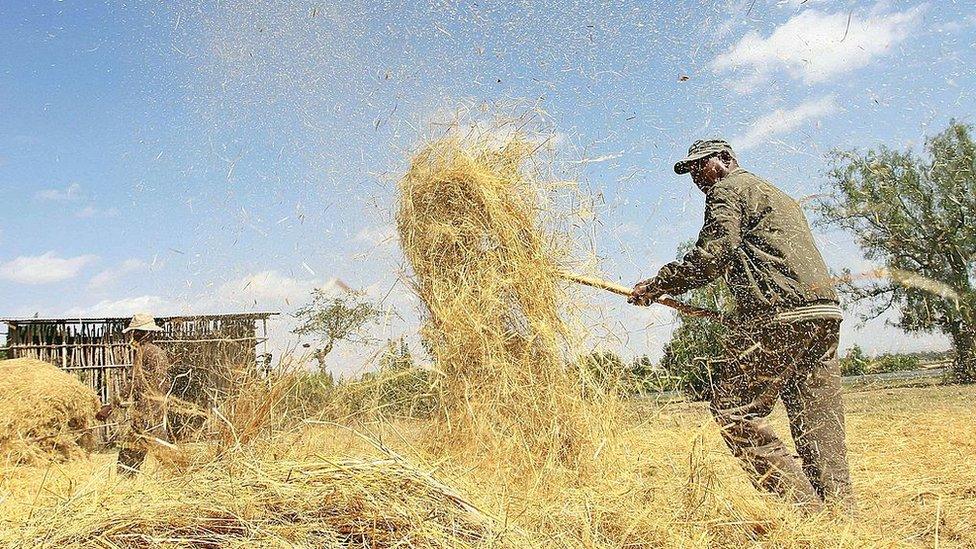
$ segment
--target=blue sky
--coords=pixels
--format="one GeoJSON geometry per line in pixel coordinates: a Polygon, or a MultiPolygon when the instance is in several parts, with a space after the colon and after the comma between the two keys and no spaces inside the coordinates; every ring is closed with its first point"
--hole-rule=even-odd
{"type": "MultiPolygon", "coordinates": [[[[403,267],[390,224],[394,184],[414,147],[459,105],[503,102],[539,105],[559,138],[557,170],[572,174],[600,196],[596,245],[606,275],[628,284],[653,274],[701,225],[702,197],[687,179],[672,175],[671,165],[697,137],[724,136],[737,148],[743,165],[798,197],[816,193],[824,186],[825,152],[833,148],[914,147],[953,118],[974,123],[976,9],[970,2],[745,0],[706,2],[349,2],[238,2],[5,2],[0,9],[0,242],[0,301],[3,315],[83,315],[228,311],[246,309],[294,310],[312,287],[332,285],[334,278],[387,299],[408,320],[383,330],[383,337],[412,332],[415,303],[397,280],[403,267]]],[[[634,310],[603,296],[591,295],[597,336],[615,335],[603,343],[628,353],[658,353],[674,322],[666,310],[634,310]]],[[[862,327],[847,321],[844,341],[877,350],[941,346],[939,338],[908,339],[878,322],[862,327]]],[[[819,234],[826,258],[833,267],[867,268],[845,235],[819,234]]]]}

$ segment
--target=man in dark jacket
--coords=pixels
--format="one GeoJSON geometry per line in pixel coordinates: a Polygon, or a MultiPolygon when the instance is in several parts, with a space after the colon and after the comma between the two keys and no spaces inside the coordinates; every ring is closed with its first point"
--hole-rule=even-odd
{"type": "Polygon", "coordinates": [[[694,248],[680,260],[664,266],[654,278],[636,284],[629,302],[646,306],[665,295],[677,296],[721,277],[725,280],[736,302],[730,338],[726,341],[726,360],[713,373],[712,412],[732,453],[741,459],[757,486],[773,491],[814,511],[831,501],[851,502],[851,489],[844,436],[844,418],[837,351],[842,313],[828,272],[800,205],[768,182],[740,168],[730,145],[722,140],[695,141],[688,154],[673,167],[678,174],[690,173],[694,182],[706,197],[704,224],[694,248]],[[780,397],[786,406],[795,445],[802,461],[802,468],[765,420],[780,397]]]}

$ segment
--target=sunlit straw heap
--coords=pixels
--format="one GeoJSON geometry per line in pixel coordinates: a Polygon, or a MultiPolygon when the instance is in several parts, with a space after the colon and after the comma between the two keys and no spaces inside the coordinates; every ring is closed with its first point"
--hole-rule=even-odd
{"type": "Polygon", "coordinates": [[[548,456],[565,463],[577,459],[584,441],[593,440],[586,403],[581,394],[579,372],[568,365],[565,346],[567,328],[559,314],[562,295],[557,274],[560,249],[539,225],[538,203],[542,187],[527,168],[536,146],[515,136],[500,143],[495,134],[461,138],[446,138],[429,144],[413,158],[409,169],[399,184],[398,229],[403,250],[413,270],[415,289],[428,313],[423,334],[433,353],[439,375],[440,414],[452,442],[477,441],[485,448],[515,448],[538,457],[548,456]]]}
{"type": "Polygon", "coordinates": [[[65,460],[84,455],[94,447],[96,440],[94,435],[95,421],[94,417],[99,405],[96,393],[72,375],[42,361],[31,359],[0,360],[0,462],[27,463],[65,460]]]}

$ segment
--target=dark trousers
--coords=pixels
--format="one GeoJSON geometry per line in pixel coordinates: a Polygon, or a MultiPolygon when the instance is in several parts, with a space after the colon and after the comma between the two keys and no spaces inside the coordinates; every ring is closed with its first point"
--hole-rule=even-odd
{"type": "Polygon", "coordinates": [[[736,330],[726,343],[728,360],[713,373],[711,410],[732,453],[740,459],[756,486],[779,494],[814,511],[819,510],[824,502],[838,500],[846,506],[851,502],[851,485],[846,453],[843,404],[841,398],[840,367],[837,354],[840,321],[819,319],[788,323],[768,323],[736,330]],[[791,432],[801,463],[797,461],[766,421],[778,398],[783,400],[790,422],[791,432]]]}
{"type": "Polygon", "coordinates": [[[135,476],[139,471],[147,455],[147,450],[125,446],[122,446],[119,451],[117,464],[118,474],[129,477],[135,476]]]}

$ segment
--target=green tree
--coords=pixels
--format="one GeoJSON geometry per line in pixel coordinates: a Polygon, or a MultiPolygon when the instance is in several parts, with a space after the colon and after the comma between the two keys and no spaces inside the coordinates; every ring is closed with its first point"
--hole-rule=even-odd
{"type": "Polygon", "coordinates": [[[884,265],[886,278],[884,282],[859,280],[848,273],[842,291],[850,302],[870,305],[864,318],[874,318],[895,307],[899,312],[898,326],[909,332],[943,332],[951,337],[955,353],[954,380],[961,382],[976,382],[976,293],[973,288],[976,271],[976,147],[969,126],[953,122],[945,131],[925,141],[924,154],[893,150],[884,146],[861,153],[857,151],[834,151],[829,172],[831,194],[817,203],[824,224],[850,230],[866,258],[884,265]]]}
{"type": "Polygon", "coordinates": [[[623,361],[615,352],[607,350],[601,350],[592,352],[581,357],[580,363],[587,385],[598,393],[618,390],[625,374],[625,369],[623,361]]]}
{"type": "Polygon", "coordinates": [[[870,361],[861,347],[855,344],[847,351],[841,359],[841,370],[843,376],[857,376],[865,374],[870,361]]]}
{"type": "Polygon", "coordinates": [[[297,310],[293,316],[300,322],[292,333],[303,336],[311,336],[318,340],[318,346],[313,350],[313,355],[318,361],[320,370],[325,371],[325,358],[333,349],[336,342],[343,341],[358,343],[367,343],[374,340],[365,334],[365,327],[376,322],[382,317],[383,311],[373,303],[365,299],[361,294],[349,292],[338,296],[332,295],[320,289],[314,289],[311,294],[312,298],[310,302],[297,310]]]}
{"type": "MultiPolygon", "coordinates": [[[[710,365],[724,356],[723,342],[728,330],[723,324],[707,319],[689,317],[681,315],[680,324],[673,333],[671,339],[665,347],[661,365],[674,379],[675,386],[691,398],[698,400],[710,398],[710,365]]],[[[687,301],[694,305],[722,311],[729,311],[732,303],[731,295],[724,281],[717,280],[701,288],[689,292],[687,301]]]]}
{"type": "Polygon", "coordinates": [[[676,381],[667,370],[654,364],[650,357],[645,354],[634,358],[624,373],[624,388],[632,394],[641,394],[677,390],[676,381]]]}
{"type": "Polygon", "coordinates": [[[409,417],[426,417],[433,411],[437,403],[434,387],[435,376],[431,370],[418,367],[406,341],[402,338],[388,341],[386,347],[379,358],[379,367],[377,371],[364,374],[359,383],[364,390],[365,401],[374,403],[376,412],[409,417]]]}
{"type": "Polygon", "coordinates": [[[869,366],[869,373],[884,373],[916,370],[920,368],[920,362],[918,358],[909,354],[891,353],[885,353],[872,360],[869,366]]]}

